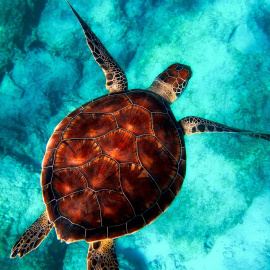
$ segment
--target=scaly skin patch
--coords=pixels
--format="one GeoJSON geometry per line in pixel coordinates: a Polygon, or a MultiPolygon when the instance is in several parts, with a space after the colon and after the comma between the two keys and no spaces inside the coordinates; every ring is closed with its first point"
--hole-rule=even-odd
{"type": "Polygon", "coordinates": [[[125,74],[103,45],[87,24],[86,24],[78,14],[72,7],[69,3],[69,5],[78,19],[84,31],[87,43],[96,61],[102,69],[105,75],[106,79],[106,87],[111,93],[116,92],[127,91],[128,87],[126,76],[125,74]]]}
{"type": "Polygon", "coordinates": [[[192,74],[190,67],[182,64],[176,63],[175,63],[170,66],[164,71],[156,77],[156,78],[152,84],[148,89],[149,90],[154,92],[166,99],[168,102],[173,103],[182,93],[186,87],[190,78],[191,78],[192,74]]]}
{"type": "Polygon", "coordinates": [[[48,221],[47,211],[44,211],[44,212],[21,237],[15,244],[12,249],[10,257],[14,259],[17,255],[21,258],[22,257],[34,249],[36,249],[40,244],[46,237],[51,230],[53,226],[53,224],[48,221]]]}
{"type": "Polygon", "coordinates": [[[253,131],[239,129],[230,127],[208,120],[199,117],[189,116],[191,117],[186,117],[180,120],[179,123],[183,128],[184,129],[184,133],[188,135],[192,135],[198,133],[213,133],[217,132],[222,133],[240,133],[247,136],[252,137],[266,139],[264,140],[270,141],[270,134],[266,134],[251,132],[253,131]]]}
{"type": "Polygon", "coordinates": [[[109,239],[99,242],[95,242],[90,244],[89,247],[87,259],[87,269],[90,270],[119,270],[119,265],[116,257],[115,248],[115,240],[109,239]]]}

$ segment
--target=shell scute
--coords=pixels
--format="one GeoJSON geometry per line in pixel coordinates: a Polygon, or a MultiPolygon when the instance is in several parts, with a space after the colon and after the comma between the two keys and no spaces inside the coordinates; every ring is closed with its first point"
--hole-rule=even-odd
{"type": "Polygon", "coordinates": [[[114,114],[116,118],[119,127],[127,130],[131,132],[136,135],[151,134],[153,134],[152,128],[151,115],[148,111],[143,108],[139,107],[140,106],[131,105],[121,110],[114,114]]]}
{"type": "Polygon", "coordinates": [[[51,167],[45,167],[47,168],[43,168],[41,175],[41,185],[42,187],[47,184],[51,183],[53,174],[53,168],[51,167]]]}
{"type": "Polygon", "coordinates": [[[42,166],[43,167],[48,167],[53,165],[54,161],[55,149],[48,149],[45,154],[43,159],[42,166]]]}
{"type": "Polygon", "coordinates": [[[66,197],[60,199],[57,204],[60,214],[70,220],[72,223],[79,224],[84,227],[90,228],[94,228],[99,227],[101,223],[99,206],[94,192],[86,188],[85,190],[77,192],[66,197]]]}
{"type": "Polygon", "coordinates": [[[102,225],[105,226],[114,226],[125,223],[132,217],[134,216],[132,207],[131,206],[123,194],[120,194],[112,191],[106,190],[97,193],[97,196],[99,203],[101,211],[102,219],[102,225]]]}
{"type": "Polygon", "coordinates": [[[158,99],[153,97],[153,94],[145,91],[143,92],[132,91],[126,95],[132,100],[133,104],[135,104],[148,109],[149,111],[154,112],[160,112],[167,113],[167,110],[162,101],[158,99]]]}
{"type": "Polygon", "coordinates": [[[171,191],[170,190],[166,190],[160,197],[158,201],[158,204],[161,210],[164,212],[169,206],[174,199],[175,197],[171,191]]]}
{"type": "Polygon", "coordinates": [[[186,173],[186,161],[185,160],[182,160],[179,162],[179,166],[178,173],[181,177],[182,175],[182,178],[184,178],[186,173]]]}
{"type": "Polygon", "coordinates": [[[56,171],[54,174],[54,180],[52,183],[52,185],[54,193],[54,198],[56,199],[60,199],[72,193],[85,189],[87,186],[86,181],[82,175],[76,170],[72,169],[64,169],[62,170],[56,171]]]}
{"type": "Polygon", "coordinates": [[[77,117],[73,119],[64,133],[63,138],[63,139],[67,139],[76,138],[74,139],[83,138],[95,138],[103,135],[109,132],[117,127],[114,117],[111,115],[102,114],[94,113],[82,113],[77,116],[77,117]]]}
{"type": "Polygon", "coordinates": [[[81,240],[83,236],[84,239],[85,230],[84,228],[75,224],[73,224],[68,220],[62,217],[55,221],[55,223],[56,231],[58,239],[60,239],[64,240],[68,243],[69,243],[80,240],[81,240]]]}
{"type": "Polygon", "coordinates": [[[58,212],[58,208],[56,200],[53,200],[49,202],[46,205],[46,207],[49,219],[50,222],[54,222],[56,220],[60,217],[60,213],[58,212]]]}
{"type": "Polygon", "coordinates": [[[54,195],[52,189],[51,184],[48,184],[44,186],[43,185],[42,192],[45,204],[49,203],[52,199],[54,195]]]}
{"type": "Polygon", "coordinates": [[[107,238],[107,227],[100,226],[100,227],[93,229],[88,229],[86,230],[85,239],[88,242],[92,242],[102,240],[107,238]]]}
{"type": "Polygon", "coordinates": [[[60,132],[57,132],[53,133],[53,134],[49,140],[46,147],[48,149],[53,149],[57,147],[61,141],[62,139],[62,133],[60,132]]]}
{"type": "Polygon", "coordinates": [[[129,162],[138,163],[138,161],[136,149],[136,140],[134,136],[130,133],[122,129],[116,129],[118,130],[113,131],[106,135],[96,140],[102,149],[103,153],[104,153],[119,162],[129,162]]]}
{"type": "Polygon", "coordinates": [[[155,134],[157,137],[163,144],[173,155],[176,159],[179,159],[180,153],[180,147],[177,129],[176,129],[174,124],[173,123],[169,118],[168,120],[168,116],[163,114],[153,114],[153,127],[155,134]]]}
{"type": "Polygon", "coordinates": [[[132,164],[122,164],[120,168],[121,178],[121,184],[123,191],[129,200],[132,205],[134,209],[136,214],[140,214],[154,204],[156,200],[159,195],[159,190],[157,187],[155,182],[150,178],[148,173],[140,165],[132,164]]]}
{"type": "Polygon", "coordinates": [[[174,117],[164,101],[153,93],[140,91],[113,94],[90,102],[73,112],[58,125],[47,146],[47,151],[44,158],[41,179],[41,183],[43,187],[43,196],[51,222],[55,222],[58,238],[62,239],[69,243],[77,240],[98,241],[108,237],[112,238],[136,231],[155,220],[170,204],[181,188],[185,171],[185,151],[183,135],[174,117]]]}
{"type": "Polygon", "coordinates": [[[58,131],[61,132],[65,130],[67,126],[70,122],[72,119],[67,117],[65,118],[55,127],[54,131],[58,131]]]}
{"type": "Polygon", "coordinates": [[[145,220],[147,224],[149,224],[155,220],[157,216],[159,216],[162,212],[158,205],[156,204],[155,204],[143,214],[144,220],[145,220]]]}
{"type": "Polygon", "coordinates": [[[80,107],[76,109],[69,114],[68,113],[67,118],[73,118],[80,113],[83,109],[83,107],[80,107]]]}
{"type": "Polygon", "coordinates": [[[115,226],[112,226],[108,228],[108,237],[110,238],[114,238],[119,236],[119,234],[123,234],[123,232],[126,232],[126,223],[124,224],[119,225],[115,226]]]}
{"type": "Polygon", "coordinates": [[[54,169],[64,168],[71,167],[75,167],[80,166],[90,161],[96,157],[101,153],[100,149],[96,142],[93,140],[78,139],[74,140],[68,140],[62,141],[58,148],[54,163],[54,169]]]}
{"type": "Polygon", "coordinates": [[[127,223],[127,227],[128,233],[131,233],[135,232],[146,225],[146,224],[142,216],[140,215],[138,216],[137,216],[132,219],[127,223]]]}
{"type": "Polygon", "coordinates": [[[87,180],[89,188],[95,191],[98,191],[102,189],[108,189],[116,191],[120,191],[119,174],[119,167],[117,163],[113,160],[110,158],[106,156],[101,156],[79,168],[80,172],[84,175],[87,180]]]}
{"type": "Polygon", "coordinates": [[[88,112],[107,113],[113,113],[121,109],[126,106],[130,105],[131,103],[128,98],[124,95],[118,94],[115,95],[107,96],[97,100],[90,104],[86,104],[85,109],[84,107],[84,112],[88,112]]]}
{"type": "Polygon", "coordinates": [[[184,178],[179,175],[177,175],[172,184],[170,188],[170,189],[175,196],[177,196],[180,191],[183,184],[184,178]]]}
{"type": "Polygon", "coordinates": [[[161,144],[154,136],[144,136],[139,138],[137,143],[138,147],[138,155],[141,162],[144,167],[150,174],[156,182],[162,192],[168,187],[174,178],[177,173],[178,169],[178,164],[176,160],[161,144]]]}

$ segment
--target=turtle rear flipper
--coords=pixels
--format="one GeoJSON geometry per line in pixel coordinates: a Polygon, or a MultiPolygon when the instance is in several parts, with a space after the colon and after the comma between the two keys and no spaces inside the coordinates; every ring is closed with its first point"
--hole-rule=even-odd
{"type": "Polygon", "coordinates": [[[18,255],[20,258],[39,246],[39,245],[46,237],[51,230],[53,226],[53,223],[50,223],[48,219],[47,213],[45,210],[44,213],[33,223],[16,243],[13,247],[11,253],[10,258],[14,258],[18,255]]]}
{"type": "Polygon", "coordinates": [[[119,270],[119,266],[116,255],[115,250],[115,240],[113,239],[107,239],[105,240],[91,243],[89,246],[88,254],[87,259],[88,270],[103,270],[107,269],[114,270],[119,270]]]}
{"type": "Polygon", "coordinates": [[[270,134],[265,134],[253,132],[251,131],[234,128],[223,125],[216,122],[211,121],[198,117],[190,116],[184,118],[179,121],[179,123],[182,127],[186,135],[192,135],[198,133],[213,133],[217,132],[224,133],[239,133],[246,136],[260,138],[270,141],[270,134]]]}

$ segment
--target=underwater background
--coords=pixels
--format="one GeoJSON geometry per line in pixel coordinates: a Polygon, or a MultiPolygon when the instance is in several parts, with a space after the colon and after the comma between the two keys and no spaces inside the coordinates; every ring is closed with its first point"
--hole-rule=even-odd
{"type": "MultiPolygon", "coordinates": [[[[79,242],[68,245],[57,240],[54,229],[38,248],[22,258],[10,259],[10,251],[15,242],[45,209],[42,199],[40,181],[41,163],[47,142],[55,127],[68,113],[90,100],[106,94],[104,74],[91,55],[78,21],[64,0],[0,0],[0,205],[0,269],[86,269],[87,243],[79,242]]],[[[69,0],[72,5],[93,30],[126,73],[130,88],[147,88],[158,74],[175,61],[191,66],[193,75],[185,92],[172,106],[176,119],[191,115],[202,117],[234,127],[270,133],[270,2],[266,0],[139,0],[132,1],[116,0],[69,0]]],[[[190,270],[205,269],[250,269],[255,270],[270,269],[270,142],[232,134],[198,134],[185,138],[187,151],[187,174],[182,190],[169,209],[153,223],[135,234],[117,239],[117,253],[121,269],[185,269],[190,270]]]]}

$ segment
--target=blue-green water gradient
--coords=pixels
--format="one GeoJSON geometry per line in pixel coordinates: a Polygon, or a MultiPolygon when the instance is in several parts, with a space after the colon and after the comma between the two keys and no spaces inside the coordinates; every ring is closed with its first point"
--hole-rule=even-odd
{"type": "MultiPolygon", "coordinates": [[[[22,259],[9,259],[10,250],[19,237],[44,210],[39,179],[41,170],[41,163],[47,141],[56,125],[70,112],[91,99],[107,94],[103,72],[94,61],[87,46],[79,23],[64,0],[18,0],[8,1],[0,0],[0,181],[0,269],[86,269],[87,244],[82,242],[67,245],[57,240],[54,230],[39,247],[22,259]]],[[[234,127],[270,133],[270,5],[268,0],[137,0],[133,1],[115,0],[70,0],[71,4],[91,27],[126,73],[130,88],[147,88],[158,74],[171,64],[177,62],[192,66],[193,76],[185,92],[171,107],[177,119],[190,115],[202,117],[234,127]]],[[[255,270],[270,269],[270,158],[270,142],[228,134],[198,134],[186,138],[187,156],[187,175],[181,192],[169,209],[152,224],[136,233],[117,240],[117,252],[121,269],[171,270],[175,269],[198,270],[202,269],[241,270],[250,269],[255,270]]]]}

